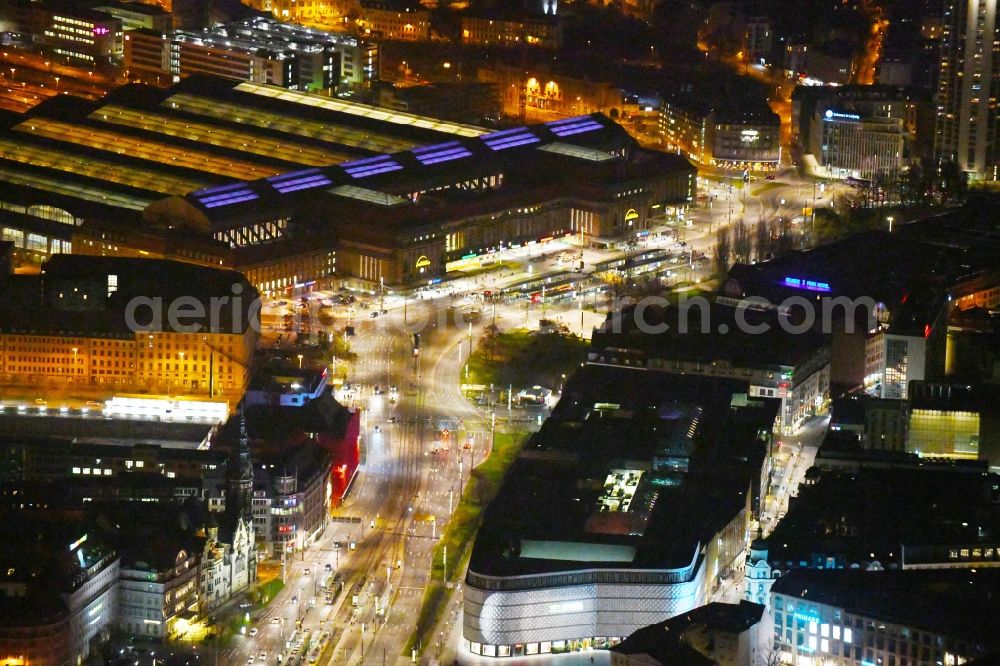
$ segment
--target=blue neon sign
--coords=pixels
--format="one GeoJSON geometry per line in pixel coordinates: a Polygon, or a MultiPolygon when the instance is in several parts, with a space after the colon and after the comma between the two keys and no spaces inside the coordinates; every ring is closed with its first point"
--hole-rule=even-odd
{"type": "Polygon", "coordinates": [[[798,289],[802,289],[811,291],[826,292],[832,291],[829,283],[794,277],[785,277],[783,283],[786,286],[798,289]]]}
{"type": "Polygon", "coordinates": [[[838,112],[828,109],[824,114],[826,119],[829,120],[837,119],[859,121],[860,119],[860,115],[847,113],[838,112]]]}

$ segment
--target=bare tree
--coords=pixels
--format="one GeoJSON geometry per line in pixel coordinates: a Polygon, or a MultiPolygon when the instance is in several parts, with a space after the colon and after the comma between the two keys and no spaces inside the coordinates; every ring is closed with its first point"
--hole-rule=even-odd
{"type": "Polygon", "coordinates": [[[731,245],[731,236],[729,227],[720,227],[717,232],[716,243],[713,249],[715,271],[720,279],[724,278],[728,273],[730,265],[731,245]]]}
{"type": "Polygon", "coordinates": [[[752,241],[750,232],[744,221],[741,219],[733,226],[733,246],[732,255],[735,263],[750,264],[752,253],[752,241]]]}
{"type": "Polygon", "coordinates": [[[759,262],[765,261],[773,257],[771,227],[766,219],[761,219],[755,227],[755,240],[756,260],[759,262]]]}

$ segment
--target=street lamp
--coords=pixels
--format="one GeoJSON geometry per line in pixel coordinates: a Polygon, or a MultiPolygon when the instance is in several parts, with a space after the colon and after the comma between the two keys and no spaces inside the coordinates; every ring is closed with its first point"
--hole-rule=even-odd
{"type": "Polygon", "coordinates": [[[894,217],[892,216],[888,216],[887,219],[889,227],[889,233],[893,233],[892,232],[894,217]]]}
{"type": "Polygon", "coordinates": [[[298,354],[297,356],[299,369],[303,368],[302,367],[303,356],[302,354],[298,354]]]}

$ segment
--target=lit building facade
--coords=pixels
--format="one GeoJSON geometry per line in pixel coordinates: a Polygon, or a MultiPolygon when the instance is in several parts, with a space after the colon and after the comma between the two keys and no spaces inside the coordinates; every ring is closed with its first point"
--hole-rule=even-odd
{"type": "Polygon", "coordinates": [[[257,550],[269,557],[279,557],[303,550],[321,534],[325,527],[332,499],[330,480],[332,459],[325,450],[315,445],[306,445],[285,460],[266,464],[255,471],[254,490],[252,503],[254,530],[257,536],[257,550]]]}
{"type": "Polygon", "coordinates": [[[33,35],[35,43],[52,56],[65,58],[82,68],[117,66],[121,64],[123,49],[123,25],[121,20],[105,12],[60,2],[20,3],[15,2],[11,8],[13,21],[19,31],[33,35]]]}
{"type": "Polygon", "coordinates": [[[7,666],[63,666],[69,662],[70,653],[69,638],[70,633],[68,619],[65,608],[58,608],[44,611],[39,608],[38,604],[20,594],[9,585],[4,584],[4,614],[16,612],[20,621],[15,623],[5,623],[0,628],[0,664],[7,666]]]}
{"type": "Polygon", "coordinates": [[[910,162],[906,152],[908,141],[902,120],[898,118],[874,118],[862,119],[859,115],[826,109],[820,122],[822,129],[821,148],[819,152],[820,164],[827,176],[833,178],[844,178],[849,177],[871,179],[877,176],[895,176],[910,162]]]}
{"type": "Polygon", "coordinates": [[[891,332],[891,328],[880,326],[865,338],[866,357],[865,386],[869,392],[881,398],[898,399],[906,399],[909,382],[925,379],[927,348],[927,339],[923,336],[905,335],[891,332]]]}
{"type": "Polygon", "coordinates": [[[430,37],[430,12],[419,3],[405,4],[383,0],[360,0],[356,25],[359,31],[366,36],[370,35],[375,38],[405,41],[427,41],[430,37]]]}
{"type": "Polygon", "coordinates": [[[700,606],[728,580],[739,579],[744,569],[749,527],[754,511],[753,494],[769,453],[758,435],[773,428],[777,402],[761,400],[734,407],[733,392],[743,388],[731,380],[668,377],[638,368],[589,363],[568,381],[561,399],[529,447],[515,463],[498,495],[485,512],[465,577],[462,650],[477,656],[501,658],[583,651],[612,647],[640,628],[688,612],[700,606]],[[524,512],[510,512],[509,506],[526,507],[524,512]],[[712,458],[711,470],[702,462],[712,458]]]}
{"type": "Polygon", "coordinates": [[[1000,60],[997,47],[998,31],[997,0],[945,0],[940,43],[940,70],[938,79],[935,154],[939,160],[952,160],[973,179],[997,180],[998,145],[997,126],[998,122],[997,99],[1000,95],[1000,60]]]}
{"type": "Polygon", "coordinates": [[[982,456],[981,435],[988,435],[983,426],[987,419],[981,414],[985,399],[977,396],[977,392],[966,385],[957,385],[926,382],[915,382],[909,385],[910,412],[907,445],[907,451],[926,457],[939,457],[953,459],[977,460],[982,456]]]}
{"type": "Polygon", "coordinates": [[[180,548],[174,555],[161,562],[145,561],[154,559],[146,554],[145,558],[129,562],[122,566],[119,587],[119,605],[118,626],[128,634],[140,637],[166,639],[177,636],[178,626],[191,617],[198,611],[198,582],[199,564],[197,554],[180,548]]]}
{"type": "Polygon", "coordinates": [[[179,30],[164,32],[149,30],[131,30],[125,40],[125,64],[131,76],[147,80],[154,78],[165,84],[193,74],[207,74],[298,90],[337,90],[366,86],[378,75],[377,46],[350,36],[312,30],[268,18],[259,17],[241,22],[215,26],[211,30],[194,32],[179,30]]]}
{"type": "Polygon", "coordinates": [[[118,591],[120,560],[118,553],[101,543],[95,543],[96,538],[86,533],[69,545],[69,549],[80,568],[73,582],[74,588],[63,595],[69,614],[70,648],[75,662],[79,663],[89,655],[93,640],[113,624],[118,612],[118,591]]]}
{"type": "Polygon", "coordinates": [[[222,606],[236,595],[249,587],[256,579],[256,543],[253,524],[238,519],[229,531],[220,540],[219,527],[212,526],[208,528],[204,551],[201,556],[198,577],[198,606],[200,614],[205,615],[222,606]]]}
{"type": "Polygon", "coordinates": [[[716,167],[733,170],[746,170],[758,172],[776,170],[780,164],[781,157],[780,134],[780,120],[776,114],[770,113],[761,116],[750,115],[743,117],[726,114],[715,114],[710,164],[716,167]]]}
{"type": "Polygon", "coordinates": [[[105,387],[110,391],[144,390],[177,396],[240,395],[248,380],[247,366],[255,345],[257,332],[250,321],[250,308],[258,294],[238,273],[154,260],[57,255],[44,265],[40,289],[43,301],[35,305],[36,311],[19,318],[15,317],[0,325],[0,367],[8,382],[16,384],[64,386],[73,384],[105,387]],[[244,294],[237,305],[246,309],[239,311],[219,303],[210,317],[213,296],[202,294],[200,324],[197,316],[182,326],[170,327],[168,312],[149,307],[135,307],[135,297],[150,306],[155,295],[164,293],[164,286],[155,283],[165,275],[174,275],[179,281],[169,289],[180,290],[197,281],[214,280],[220,291],[214,298],[244,294]],[[39,311],[48,316],[39,320],[39,311]]]}
{"type": "Polygon", "coordinates": [[[462,15],[461,20],[461,38],[463,44],[487,46],[512,46],[525,45],[549,49],[560,49],[563,43],[563,26],[561,18],[554,15],[544,16],[528,16],[513,18],[494,18],[462,15]]]}
{"type": "Polygon", "coordinates": [[[696,163],[710,165],[729,170],[772,171],[778,167],[781,157],[780,134],[780,119],[768,109],[761,109],[755,112],[724,112],[691,104],[665,100],[661,104],[658,123],[659,131],[668,148],[686,156],[696,163]]]}
{"type": "Polygon", "coordinates": [[[981,573],[982,581],[969,580],[969,574],[933,572],[798,571],[783,577],[772,588],[770,611],[773,621],[774,649],[785,664],[828,664],[840,666],[864,666],[870,664],[961,664],[995,652],[996,638],[989,623],[971,617],[972,613],[989,613],[993,603],[984,587],[996,584],[996,575],[981,573]]]}

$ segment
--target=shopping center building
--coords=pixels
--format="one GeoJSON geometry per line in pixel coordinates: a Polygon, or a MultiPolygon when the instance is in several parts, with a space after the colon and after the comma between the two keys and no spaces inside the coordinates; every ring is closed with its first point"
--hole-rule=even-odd
{"type": "Polygon", "coordinates": [[[610,647],[641,627],[690,610],[706,602],[708,595],[740,574],[756,498],[766,482],[778,405],[774,399],[749,399],[739,384],[726,379],[670,376],[641,369],[588,365],[570,379],[553,414],[529,443],[485,514],[471,557],[464,590],[463,650],[485,657],[516,657],[610,647]]]}

